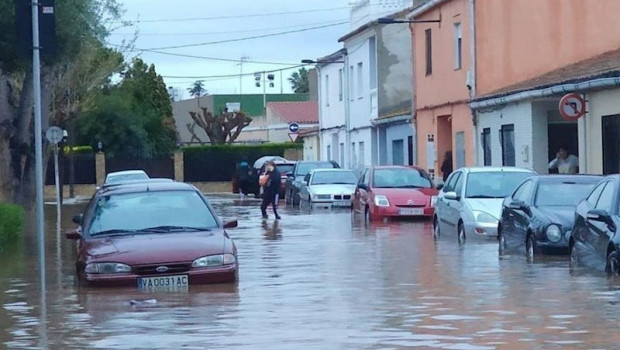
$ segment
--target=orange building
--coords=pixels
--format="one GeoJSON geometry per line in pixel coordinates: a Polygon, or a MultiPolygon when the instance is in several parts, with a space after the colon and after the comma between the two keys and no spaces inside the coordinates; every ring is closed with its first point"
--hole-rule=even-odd
{"type": "Polygon", "coordinates": [[[472,116],[469,106],[473,85],[471,38],[473,33],[471,27],[470,0],[433,0],[411,11],[409,15],[409,19],[417,22],[410,25],[413,39],[413,53],[415,126],[417,134],[417,155],[418,165],[424,168],[440,182],[442,178],[441,165],[446,151],[451,151],[452,157],[453,169],[465,166],[472,166],[475,162],[475,153],[472,116]],[[434,21],[441,19],[440,23],[420,21],[434,21]]]}

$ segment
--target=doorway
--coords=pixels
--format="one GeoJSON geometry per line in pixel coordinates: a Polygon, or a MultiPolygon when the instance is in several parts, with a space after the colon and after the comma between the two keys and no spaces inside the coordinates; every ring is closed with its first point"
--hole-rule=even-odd
{"type": "Polygon", "coordinates": [[[602,141],[603,151],[602,149],[603,157],[603,174],[611,174],[620,173],[620,115],[602,116],[602,141]]]}
{"type": "Polygon", "coordinates": [[[452,128],[452,116],[450,115],[443,116],[437,117],[437,136],[435,142],[436,142],[438,163],[437,166],[438,170],[440,170],[441,164],[447,151],[452,151],[452,161],[454,165],[455,163],[452,140],[453,139],[452,128]]]}
{"type": "MultiPolygon", "coordinates": [[[[548,161],[554,160],[560,147],[567,147],[568,154],[579,155],[578,138],[578,124],[575,122],[564,122],[560,123],[548,123],[548,161]]],[[[557,169],[550,169],[549,173],[557,173],[557,169]]]]}

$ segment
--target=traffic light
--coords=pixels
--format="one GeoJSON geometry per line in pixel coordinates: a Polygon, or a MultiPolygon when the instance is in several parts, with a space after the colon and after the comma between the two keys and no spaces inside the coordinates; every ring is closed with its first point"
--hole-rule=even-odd
{"type": "MultiPolygon", "coordinates": [[[[55,13],[54,0],[38,0],[39,6],[39,39],[40,53],[43,58],[48,58],[54,55],[56,47],[55,18],[55,13]]],[[[32,0],[14,0],[15,5],[15,9],[17,33],[17,44],[18,54],[26,58],[32,57],[33,42],[32,33],[32,0]]]]}

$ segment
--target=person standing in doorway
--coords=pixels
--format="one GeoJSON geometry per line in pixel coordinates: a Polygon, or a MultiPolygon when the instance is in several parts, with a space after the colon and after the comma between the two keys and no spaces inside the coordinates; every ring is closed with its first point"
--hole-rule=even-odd
{"type": "Polygon", "coordinates": [[[559,174],[577,174],[579,170],[579,159],[575,155],[569,154],[569,149],[563,144],[559,149],[558,153],[556,154],[556,158],[552,160],[549,164],[549,169],[557,169],[559,174]]]}
{"type": "Polygon", "coordinates": [[[263,186],[264,189],[261,207],[262,217],[264,219],[268,219],[266,208],[271,204],[276,220],[280,220],[281,218],[277,211],[277,207],[279,199],[279,191],[281,184],[281,176],[274,162],[270,161],[266,165],[264,177],[263,186]]]}
{"type": "Polygon", "coordinates": [[[240,197],[241,199],[248,195],[251,172],[247,158],[245,158],[238,164],[237,169],[237,176],[238,186],[240,197]]]}
{"type": "Polygon", "coordinates": [[[443,177],[443,182],[445,183],[449,176],[453,171],[452,155],[452,151],[447,151],[444,156],[443,163],[442,161],[441,169],[443,177]]]}

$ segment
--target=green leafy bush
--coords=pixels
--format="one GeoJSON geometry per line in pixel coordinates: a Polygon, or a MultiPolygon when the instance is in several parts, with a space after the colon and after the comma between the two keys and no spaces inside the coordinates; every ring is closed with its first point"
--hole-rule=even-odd
{"type": "Polygon", "coordinates": [[[5,244],[15,241],[21,236],[23,228],[24,218],[24,213],[23,208],[17,205],[0,203],[0,249],[5,244]]]}
{"type": "Polygon", "coordinates": [[[255,145],[232,145],[228,144],[222,145],[213,145],[195,146],[183,147],[181,150],[185,153],[207,153],[211,152],[234,153],[242,154],[245,153],[260,153],[266,155],[282,154],[286,149],[303,149],[303,143],[297,143],[287,142],[285,143],[267,143],[255,145]]]}

